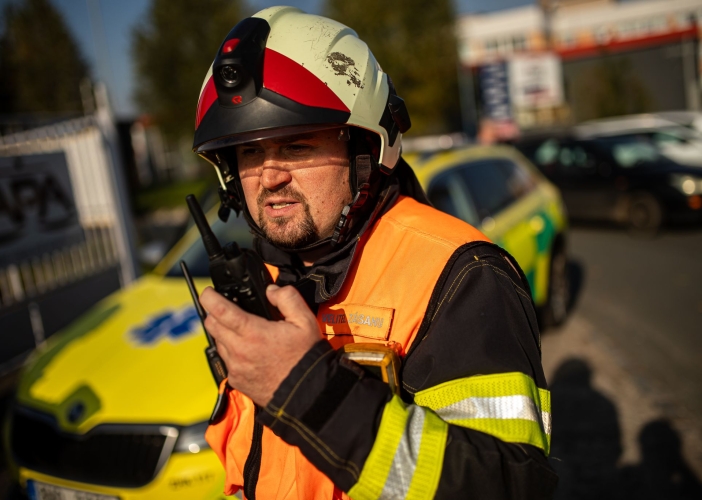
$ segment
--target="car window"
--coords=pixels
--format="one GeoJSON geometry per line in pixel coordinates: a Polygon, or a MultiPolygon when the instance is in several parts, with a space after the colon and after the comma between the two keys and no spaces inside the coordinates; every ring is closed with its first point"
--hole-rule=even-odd
{"type": "Polygon", "coordinates": [[[496,166],[494,162],[477,162],[461,169],[461,176],[468,187],[474,198],[479,217],[482,219],[496,213],[510,202],[510,197],[503,174],[496,166]]]}
{"type": "Polygon", "coordinates": [[[557,161],[559,154],[559,143],[554,139],[549,139],[540,145],[534,154],[533,158],[534,162],[541,166],[550,165],[557,161]]]}
{"type": "Polygon", "coordinates": [[[573,167],[582,169],[583,168],[589,168],[591,165],[589,155],[583,147],[579,145],[564,145],[559,152],[559,162],[566,170],[573,167]]]}
{"type": "Polygon", "coordinates": [[[506,179],[508,190],[514,199],[518,199],[525,195],[535,188],[537,184],[533,176],[529,171],[510,160],[499,160],[496,162],[498,166],[502,171],[506,179]]]}
{"type": "Polygon", "coordinates": [[[474,225],[478,224],[488,217],[494,216],[517,199],[533,188],[533,179],[524,171],[512,162],[503,158],[494,158],[462,164],[438,176],[429,186],[429,198],[435,206],[474,225]]]}
{"type": "Polygon", "coordinates": [[[612,150],[612,154],[619,165],[625,168],[633,167],[642,162],[648,162],[655,161],[658,156],[654,148],[649,144],[641,142],[639,143],[623,144],[615,145],[612,150]]]}
{"type": "Polygon", "coordinates": [[[663,132],[657,132],[652,134],[651,137],[655,145],[660,146],[668,144],[686,144],[688,143],[687,139],[683,137],[679,134],[675,132],[671,131],[667,131],[663,132]]]}
{"type": "Polygon", "coordinates": [[[472,225],[477,226],[480,222],[471,196],[456,168],[454,168],[438,176],[432,181],[428,190],[428,197],[434,207],[442,211],[460,219],[472,225]]]}
{"type": "Polygon", "coordinates": [[[604,151],[613,158],[619,167],[624,168],[631,168],[650,163],[656,162],[661,160],[661,156],[651,139],[643,134],[630,134],[603,138],[599,138],[594,141],[598,148],[604,151]]]}
{"type": "MultiPolygon", "coordinates": [[[[226,224],[218,218],[212,225],[212,229],[221,245],[234,241],[241,247],[251,248],[253,243],[253,236],[248,226],[243,217],[235,217],[233,213],[226,224]]],[[[191,274],[195,277],[209,277],[209,261],[200,237],[186,250],[178,261],[167,271],[167,276],[182,276],[180,265],[180,259],[185,261],[191,274]]]]}
{"type": "Polygon", "coordinates": [[[508,184],[508,177],[504,168],[502,159],[490,159],[465,165],[460,169],[461,177],[472,195],[480,220],[490,216],[494,216],[516,199],[508,184]]]}

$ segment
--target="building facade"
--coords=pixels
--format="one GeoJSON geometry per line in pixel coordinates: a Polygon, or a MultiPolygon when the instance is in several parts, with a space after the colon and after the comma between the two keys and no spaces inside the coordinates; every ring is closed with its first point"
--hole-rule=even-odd
{"type": "Polygon", "coordinates": [[[487,105],[480,75],[487,68],[503,65],[510,76],[509,103],[513,120],[523,129],[545,127],[622,114],[680,109],[700,110],[700,77],[702,58],[698,42],[702,33],[702,0],[643,0],[623,2],[612,0],[543,0],[538,4],[493,13],[465,15],[458,20],[459,55],[463,71],[473,88],[463,89],[464,101],[473,98],[475,104],[474,117],[479,120],[495,106],[487,105]],[[559,69],[554,70],[554,59],[559,69]]]}

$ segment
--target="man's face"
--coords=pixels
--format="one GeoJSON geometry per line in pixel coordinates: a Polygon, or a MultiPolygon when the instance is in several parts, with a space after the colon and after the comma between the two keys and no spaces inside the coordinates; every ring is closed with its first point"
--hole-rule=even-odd
{"type": "Polygon", "coordinates": [[[261,140],[236,146],[236,151],[241,182],[249,211],[268,239],[278,247],[290,249],[300,248],[331,235],[343,207],[351,201],[348,173],[349,166],[347,141],[339,140],[339,129],[309,133],[281,138],[261,140]]]}

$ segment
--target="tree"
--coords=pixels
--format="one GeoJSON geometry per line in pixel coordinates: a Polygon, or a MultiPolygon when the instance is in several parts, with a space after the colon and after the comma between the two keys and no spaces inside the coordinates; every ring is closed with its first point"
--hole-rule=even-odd
{"type": "Polygon", "coordinates": [[[642,79],[637,74],[632,65],[632,61],[626,56],[620,55],[602,54],[598,61],[586,62],[578,65],[577,71],[572,72],[569,79],[573,94],[572,98],[574,115],[577,121],[649,112],[656,110],[655,101],[642,79]]]}
{"type": "Polygon", "coordinates": [[[142,109],[152,115],[156,123],[172,142],[193,134],[197,102],[204,77],[221,43],[226,35],[241,18],[242,11],[237,0],[153,0],[145,22],[134,30],[132,42],[132,52],[136,67],[137,83],[136,99],[142,109]]]}
{"type": "Polygon", "coordinates": [[[436,0],[430,3],[423,0],[327,0],[326,11],[328,16],[351,27],[369,46],[384,71],[391,77],[399,96],[406,100],[412,123],[411,134],[441,133],[460,129],[460,109],[458,97],[457,70],[457,42],[455,34],[455,17],[451,0],[436,0]]]}
{"type": "Polygon", "coordinates": [[[26,0],[19,4],[7,3],[3,13],[4,20],[0,42],[0,113],[61,113],[82,112],[80,83],[89,73],[88,67],[61,15],[48,0],[26,0]]]}
{"type": "Polygon", "coordinates": [[[650,95],[644,85],[632,69],[630,59],[615,61],[605,57],[595,69],[594,76],[595,84],[593,89],[596,117],[601,118],[646,112],[651,110],[652,104],[650,95]]]}

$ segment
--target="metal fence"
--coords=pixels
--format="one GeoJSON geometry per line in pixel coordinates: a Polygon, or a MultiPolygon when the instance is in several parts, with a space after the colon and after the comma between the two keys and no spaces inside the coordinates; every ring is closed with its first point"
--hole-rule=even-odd
{"type": "MultiPolygon", "coordinates": [[[[72,205],[75,229],[70,237],[57,237],[54,230],[53,239],[39,238],[39,242],[11,255],[2,252],[12,247],[0,237],[0,362],[0,372],[11,369],[32,349],[106,295],[134,280],[136,276],[131,220],[127,201],[126,184],[121,171],[116,134],[109,115],[95,115],[63,122],[58,124],[0,137],[0,157],[5,163],[16,162],[18,169],[5,168],[12,175],[24,165],[48,158],[55,162],[49,167],[44,167],[49,176],[61,166],[56,161],[56,155],[63,155],[67,179],[69,195],[61,194],[56,198],[67,206],[72,205]]],[[[14,191],[15,211],[31,206],[32,213],[46,217],[47,205],[37,206],[37,194],[22,194],[21,186],[14,191]]],[[[6,220],[25,220],[23,214],[17,215],[4,203],[6,220]]],[[[0,215],[3,215],[3,200],[0,192],[0,215]]]]}

